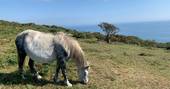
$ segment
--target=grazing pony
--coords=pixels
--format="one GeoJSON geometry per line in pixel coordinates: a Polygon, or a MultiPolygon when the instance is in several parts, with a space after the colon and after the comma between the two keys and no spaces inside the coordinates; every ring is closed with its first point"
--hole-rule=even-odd
{"type": "Polygon", "coordinates": [[[68,61],[71,57],[76,64],[80,81],[81,82],[86,84],[88,81],[88,71],[89,65],[86,59],[85,58],[84,53],[81,48],[77,41],[70,37],[64,33],[63,32],[59,32],[54,35],[49,33],[45,33],[37,31],[31,30],[25,30],[17,35],[15,42],[17,48],[18,58],[18,65],[19,71],[23,79],[24,77],[23,71],[24,61],[26,56],[29,56],[29,63],[30,70],[34,77],[35,77],[38,79],[42,78],[41,77],[36,70],[34,66],[34,61],[40,63],[49,63],[55,61],[57,61],[56,70],[55,77],[54,75],[54,80],[55,82],[59,82],[58,75],[60,68],[64,77],[64,83],[68,86],[72,86],[67,77],[66,66],[66,61],[68,61]]]}

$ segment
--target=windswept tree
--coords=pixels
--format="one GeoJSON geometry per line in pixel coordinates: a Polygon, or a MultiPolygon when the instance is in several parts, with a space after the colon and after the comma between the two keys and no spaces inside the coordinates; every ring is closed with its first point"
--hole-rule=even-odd
{"type": "Polygon", "coordinates": [[[106,39],[107,43],[110,43],[111,36],[116,34],[119,30],[119,28],[118,28],[112,24],[105,22],[103,22],[98,25],[105,33],[106,37],[105,41],[106,39]]]}

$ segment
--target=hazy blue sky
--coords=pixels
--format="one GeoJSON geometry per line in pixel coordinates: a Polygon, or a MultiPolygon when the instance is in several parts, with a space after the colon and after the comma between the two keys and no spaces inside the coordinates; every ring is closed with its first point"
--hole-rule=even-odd
{"type": "Polygon", "coordinates": [[[75,25],[92,24],[96,24],[104,21],[109,22],[117,23],[126,22],[150,21],[165,20],[170,20],[170,0],[0,0],[0,19],[12,21],[25,22],[33,22],[41,24],[46,24],[67,25],[75,25]]]}

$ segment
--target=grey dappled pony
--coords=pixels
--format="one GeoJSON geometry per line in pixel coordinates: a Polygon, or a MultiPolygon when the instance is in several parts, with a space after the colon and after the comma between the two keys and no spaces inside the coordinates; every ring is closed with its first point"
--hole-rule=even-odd
{"type": "Polygon", "coordinates": [[[64,77],[64,83],[68,86],[72,86],[72,84],[68,81],[66,69],[66,61],[68,61],[71,57],[76,64],[78,70],[79,78],[81,82],[86,83],[88,82],[88,69],[89,65],[86,59],[85,58],[84,53],[81,48],[77,41],[70,37],[64,33],[63,32],[59,32],[54,35],[55,34],[45,33],[41,32],[32,30],[25,30],[17,35],[15,43],[17,48],[18,58],[18,63],[19,71],[22,77],[24,78],[23,70],[24,62],[26,56],[29,56],[29,65],[31,73],[38,79],[42,78],[41,77],[36,70],[34,66],[34,61],[40,63],[49,63],[55,61],[57,61],[56,68],[56,72],[54,77],[54,81],[59,83],[58,74],[61,68],[61,70],[64,77]]]}

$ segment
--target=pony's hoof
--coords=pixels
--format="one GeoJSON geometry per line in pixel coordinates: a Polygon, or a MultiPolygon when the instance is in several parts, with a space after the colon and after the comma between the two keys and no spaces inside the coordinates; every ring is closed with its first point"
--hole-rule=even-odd
{"type": "Polygon", "coordinates": [[[41,82],[42,81],[42,77],[39,75],[35,76],[33,76],[33,79],[37,82],[41,82]]]}
{"type": "Polygon", "coordinates": [[[42,79],[42,76],[38,75],[37,74],[37,79],[40,80],[42,79]]]}
{"type": "Polygon", "coordinates": [[[42,76],[38,74],[38,71],[37,73],[33,73],[32,75],[34,79],[39,80],[43,79],[42,78],[42,76]]]}
{"type": "Polygon", "coordinates": [[[72,84],[71,83],[67,83],[67,84],[68,87],[72,87],[72,84]]]}
{"type": "Polygon", "coordinates": [[[60,83],[60,80],[57,78],[58,79],[54,78],[53,77],[53,81],[56,83],[60,83]]]}
{"type": "Polygon", "coordinates": [[[72,87],[72,84],[68,81],[65,82],[65,83],[68,87],[72,87]]]}
{"type": "Polygon", "coordinates": [[[23,75],[21,75],[21,78],[24,80],[26,80],[26,77],[23,75]]]}

